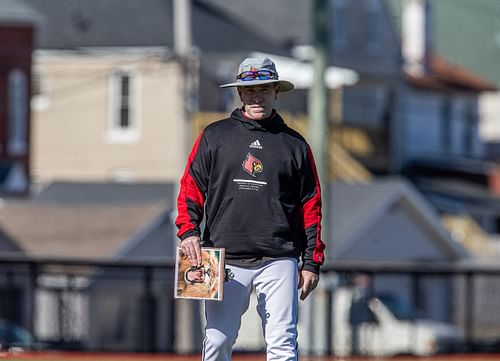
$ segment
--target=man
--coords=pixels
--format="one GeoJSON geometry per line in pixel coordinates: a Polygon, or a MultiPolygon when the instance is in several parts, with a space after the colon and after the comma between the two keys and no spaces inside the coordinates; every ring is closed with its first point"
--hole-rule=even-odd
{"type": "Polygon", "coordinates": [[[275,64],[268,58],[247,58],[240,65],[237,81],[220,87],[236,87],[243,106],[233,111],[230,117],[207,126],[195,143],[182,179],[178,202],[178,216],[176,222],[183,252],[194,266],[201,264],[200,225],[205,214],[203,241],[205,245],[225,248],[226,266],[234,276],[224,287],[224,298],[222,302],[207,301],[205,305],[206,315],[206,332],[203,348],[203,361],[229,361],[240,326],[242,314],[247,310],[252,289],[255,288],[258,302],[257,310],[261,318],[267,349],[267,360],[297,360],[297,328],[298,288],[303,301],[319,282],[319,269],[324,260],[324,244],[321,240],[321,202],[320,187],[310,147],[298,133],[288,128],[274,108],[279,93],[294,89],[292,82],[279,79],[275,64]]]}

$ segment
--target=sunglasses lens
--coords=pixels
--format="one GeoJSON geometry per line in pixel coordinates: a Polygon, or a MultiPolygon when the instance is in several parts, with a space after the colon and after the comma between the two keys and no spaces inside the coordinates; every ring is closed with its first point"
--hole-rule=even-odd
{"type": "Polygon", "coordinates": [[[269,71],[261,71],[257,73],[259,74],[258,75],[259,79],[264,80],[271,79],[273,75],[273,73],[269,71]]]}
{"type": "Polygon", "coordinates": [[[256,79],[263,80],[267,80],[275,78],[275,76],[273,72],[266,70],[262,70],[258,71],[249,71],[241,73],[237,78],[238,79],[244,81],[254,80],[256,79]]]}

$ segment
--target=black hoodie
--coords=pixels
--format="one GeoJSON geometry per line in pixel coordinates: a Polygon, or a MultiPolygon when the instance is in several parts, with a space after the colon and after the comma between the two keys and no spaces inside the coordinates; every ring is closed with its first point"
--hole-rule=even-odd
{"type": "Polygon", "coordinates": [[[269,119],[258,122],[244,117],[240,109],[235,109],[229,118],[218,121],[207,126],[194,144],[182,179],[178,200],[178,215],[176,222],[179,238],[184,239],[192,235],[200,236],[200,225],[206,212],[203,243],[225,248],[226,262],[236,264],[251,260],[285,257],[302,257],[303,269],[317,273],[324,260],[324,244],[321,240],[321,199],[319,182],[311,149],[302,136],[288,127],[275,111],[269,119]]]}

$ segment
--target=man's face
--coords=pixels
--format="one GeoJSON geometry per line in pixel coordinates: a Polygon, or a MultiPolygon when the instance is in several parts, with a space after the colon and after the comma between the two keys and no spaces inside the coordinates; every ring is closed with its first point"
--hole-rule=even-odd
{"type": "Polygon", "coordinates": [[[243,109],[246,117],[259,121],[268,118],[271,114],[278,96],[279,89],[279,85],[273,84],[265,84],[262,85],[239,87],[238,92],[243,105],[243,109]]]}

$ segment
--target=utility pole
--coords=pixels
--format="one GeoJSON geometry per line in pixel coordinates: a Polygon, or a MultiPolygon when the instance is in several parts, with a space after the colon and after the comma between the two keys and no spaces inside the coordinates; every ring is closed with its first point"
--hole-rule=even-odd
{"type": "Polygon", "coordinates": [[[185,139],[185,146],[182,148],[186,157],[194,140],[191,127],[192,113],[197,111],[198,73],[199,67],[197,54],[195,52],[192,45],[192,21],[191,16],[192,0],[173,0],[174,50],[176,57],[180,63],[182,75],[181,87],[180,91],[184,96],[183,118],[185,119],[185,133],[181,139],[185,139]]]}
{"type": "MultiPolygon", "coordinates": [[[[179,164],[184,165],[193,142],[192,115],[197,106],[195,100],[197,95],[198,61],[192,47],[192,27],[191,12],[192,0],[173,0],[174,51],[180,65],[181,75],[179,92],[183,95],[183,100],[180,130],[178,135],[184,145],[178,149],[180,159],[179,164]]],[[[192,300],[176,300],[173,307],[174,320],[175,324],[174,347],[177,352],[198,352],[199,348],[196,340],[203,338],[200,303],[192,300]]],[[[177,242],[173,242],[174,255],[176,251],[177,242]]],[[[178,194],[178,183],[174,192],[178,194]]],[[[179,171],[180,176],[183,171],[183,166],[179,171]]],[[[176,228],[174,225],[174,234],[176,228]]]]}
{"type": "MultiPolygon", "coordinates": [[[[314,72],[313,83],[309,91],[308,98],[309,128],[309,141],[315,158],[320,184],[322,188],[322,197],[323,205],[322,209],[323,217],[323,224],[322,236],[327,244],[329,235],[328,228],[328,153],[328,135],[329,131],[328,110],[328,91],[325,81],[325,75],[328,61],[329,51],[329,25],[330,17],[328,0],[314,0],[313,5],[311,22],[313,29],[313,45],[315,50],[313,62],[314,72]]],[[[315,318],[314,305],[315,297],[310,297],[310,300],[305,304],[306,322],[305,328],[308,336],[305,343],[306,347],[306,352],[310,354],[321,345],[315,345],[315,340],[321,344],[325,340],[319,340],[320,335],[315,335],[314,318],[315,318]]]]}
{"type": "Polygon", "coordinates": [[[327,154],[328,118],[328,90],[325,81],[325,76],[329,54],[328,47],[328,25],[329,21],[328,0],[314,0],[313,15],[313,44],[315,49],[313,62],[314,72],[313,83],[309,91],[308,97],[309,129],[309,140],[315,157],[321,184],[324,188],[324,193],[326,193],[327,186],[328,160],[327,154]]]}

